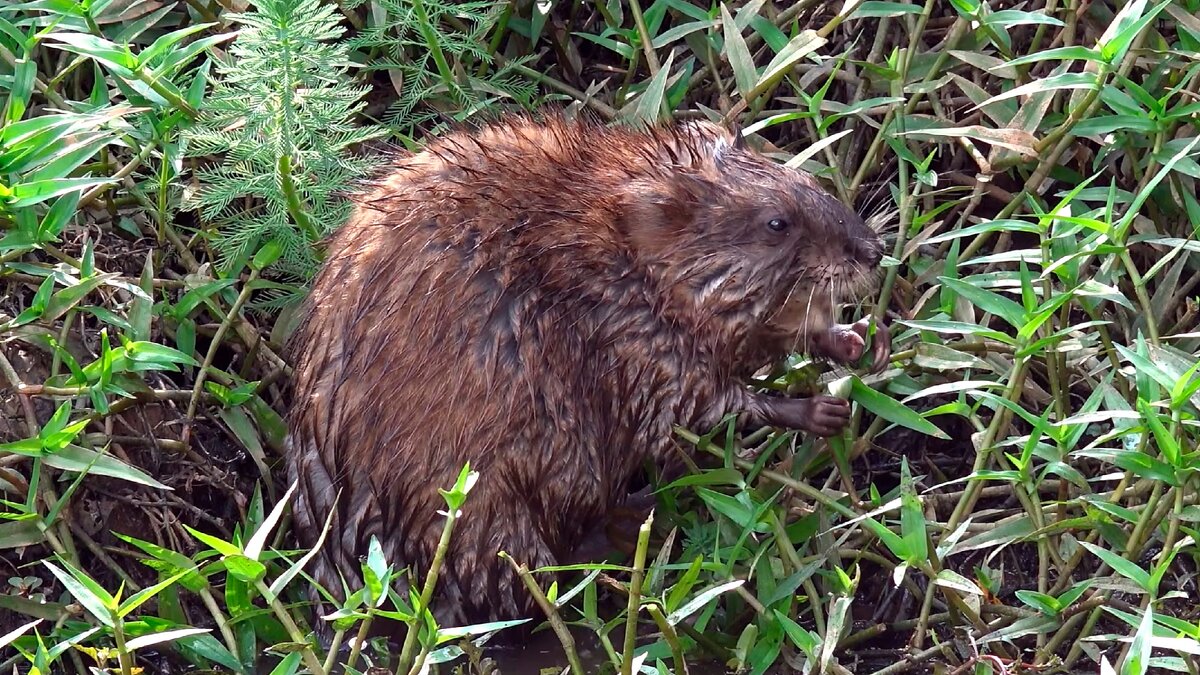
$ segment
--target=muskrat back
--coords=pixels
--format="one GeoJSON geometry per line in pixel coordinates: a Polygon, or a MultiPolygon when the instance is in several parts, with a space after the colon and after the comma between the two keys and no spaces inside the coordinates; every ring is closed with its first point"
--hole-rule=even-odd
{"type": "MultiPolygon", "coordinates": [[[[776,424],[831,435],[848,420],[849,403],[835,398],[786,399],[754,395],[739,378],[750,361],[778,358],[794,345],[852,362],[862,354],[864,330],[832,323],[831,301],[861,288],[881,260],[882,242],[851,210],[821,190],[810,176],[761,158],[721,125],[692,122],[647,129],[612,128],[553,115],[543,119],[509,117],[472,131],[457,131],[432,141],[424,151],[402,157],[372,191],[359,197],[352,218],[333,235],[293,339],[295,402],[290,418],[289,470],[300,485],[293,511],[302,543],[311,546],[332,510],[331,534],[308,571],[337,597],[344,597],[339,576],[360,584],[358,558],[376,535],[390,561],[424,574],[444,525],[439,488],[449,488],[466,461],[481,474],[458,522],[438,585],[434,612],[443,625],[532,617],[536,607],[499,552],[535,569],[584,556],[588,537],[626,497],[628,480],[647,460],[664,461],[671,452],[673,425],[708,429],[732,411],[745,423],[776,424]]],[[[875,366],[887,361],[887,339],[877,340],[875,366]]]]}

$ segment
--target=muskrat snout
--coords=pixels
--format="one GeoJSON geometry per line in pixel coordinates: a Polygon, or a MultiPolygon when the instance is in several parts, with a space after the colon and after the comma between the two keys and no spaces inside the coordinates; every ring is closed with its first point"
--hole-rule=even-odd
{"type": "Polygon", "coordinates": [[[881,263],[883,255],[883,242],[876,236],[869,239],[855,238],[849,239],[847,254],[850,259],[869,268],[877,267],[881,263]]]}

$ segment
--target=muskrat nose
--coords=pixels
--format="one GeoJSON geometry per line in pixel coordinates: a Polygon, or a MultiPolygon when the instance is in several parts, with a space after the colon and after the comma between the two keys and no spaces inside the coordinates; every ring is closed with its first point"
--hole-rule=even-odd
{"type": "Polygon", "coordinates": [[[866,261],[870,267],[877,267],[882,261],[883,254],[881,249],[876,247],[872,247],[866,261]]]}
{"type": "Polygon", "coordinates": [[[876,242],[860,239],[853,239],[850,244],[848,252],[853,259],[863,263],[870,267],[876,267],[882,262],[882,247],[876,242]]]}

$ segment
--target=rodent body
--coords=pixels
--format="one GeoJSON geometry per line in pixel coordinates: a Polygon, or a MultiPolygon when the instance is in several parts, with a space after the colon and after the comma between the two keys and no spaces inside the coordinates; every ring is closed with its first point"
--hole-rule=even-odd
{"type": "MultiPolygon", "coordinates": [[[[304,315],[293,336],[295,403],[290,419],[289,471],[299,483],[294,509],[296,529],[310,547],[333,510],[330,534],[306,571],[339,598],[342,574],[355,589],[370,536],[378,537],[390,562],[425,575],[443,528],[445,504],[437,489],[450,487],[466,460],[480,473],[451,540],[433,603],[443,626],[537,616],[538,609],[499,551],[532,568],[586,559],[607,514],[627,502],[627,482],[646,460],[663,461],[672,453],[672,426],[708,429],[734,411],[743,422],[787,426],[829,435],[845,425],[850,405],[831,398],[791,399],[759,396],[744,386],[742,375],[796,346],[850,362],[862,354],[863,324],[836,326],[829,302],[859,287],[879,262],[883,243],[859,218],[805,175],[759,157],[721,126],[700,122],[638,131],[552,117],[540,120],[517,117],[435,139],[423,152],[404,156],[374,191],[361,197],[349,222],[332,236],[304,315]]],[[[886,331],[876,336],[876,366],[888,360],[886,331]]]]}

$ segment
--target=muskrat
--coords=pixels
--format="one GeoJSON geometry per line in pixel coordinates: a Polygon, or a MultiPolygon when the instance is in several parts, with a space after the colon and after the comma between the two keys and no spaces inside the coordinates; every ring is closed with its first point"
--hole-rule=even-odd
{"type": "MultiPolygon", "coordinates": [[[[298,480],[293,518],[302,543],[311,547],[332,510],[332,528],[308,572],[336,597],[343,598],[341,576],[355,589],[371,535],[377,536],[389,561],[425,575],[444,525],[442,490],[451,486],[466,461],[481,474],[466,502],[442,569],[432,609],[442,626],[535,617],[538,608],[499,551],[532,569],[586,559],[607,515],[627,501],[630,476],[673,453],[673,425],[708,430],[732,412],[741,424],[780,426],[830,436],[846,426],[850,403],[827,395],[799,399],[758,394],[745,385],[746,375],[797,348],[845,363],[857,362],[865,350],[867,323],[834,324],[834,302],[865,288],[881,262],[883,242],[860,218],[803,172],[784,167],[752,151],[738,133],[705,121],[633,129],[555,115],[507,117],[435,138],[419,153],[403,155],[371,191],[358,196],[351,218],[328,239],[326,254],[290,343],[295,370],[288,453],[290,479],[298,480]]],[[[888,331],[881,325],[875,339],[872,370],[879,371],[891,357],[888,331]]]]}

